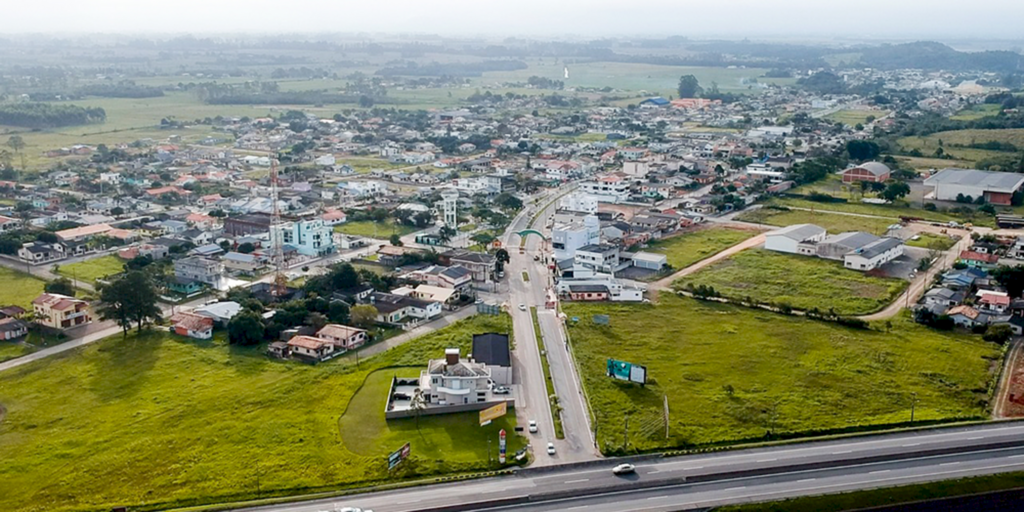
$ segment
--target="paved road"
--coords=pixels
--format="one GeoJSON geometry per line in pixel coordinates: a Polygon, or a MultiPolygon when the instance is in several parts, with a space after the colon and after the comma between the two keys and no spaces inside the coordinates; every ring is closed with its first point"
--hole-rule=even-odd
{"type": "Polygon", "coordinates": [[[357,495],[351,497],[253,508],[246,510],[270,512],[316,512],[340,506],[356,506],[382,512],[424,511],[447,505],[481,503],[493,500],[530,497],[530,504],[488,508],[483,506],[473,510],[528,510],[665,511],[886,486],[1024,469],[1024,423],[1018,422],[873,436],[693,456],[637,461],[637,475],[616,478],[609,468],[620,461],[597,462],[580,467],[522,471],[510,476],[357,495]]]}

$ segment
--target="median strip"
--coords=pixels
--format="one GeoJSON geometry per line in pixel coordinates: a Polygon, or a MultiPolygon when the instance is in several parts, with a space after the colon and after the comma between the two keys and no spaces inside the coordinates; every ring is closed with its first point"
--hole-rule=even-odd
{"type": "Polygon", "coordinates": [[[536,307],[530,306],[531,313],[536,340],[538,347],[545,381],[546,389],[549,401],[556,439],[564,439],[564,432],[560,414],[561,408],[558,403],[558,398],[555,392],[546,351],[541,332],[538,315],[536,307]]]}

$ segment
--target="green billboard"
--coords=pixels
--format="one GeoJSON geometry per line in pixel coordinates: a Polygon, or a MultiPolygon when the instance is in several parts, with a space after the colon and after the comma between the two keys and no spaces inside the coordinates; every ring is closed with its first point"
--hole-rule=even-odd
{"type": "Polygon", "coordinates": [[[607,359],[607,376],[622,380],[638,383],[642,385],[646,384],[646,367],[612,359],[607,359]]]}

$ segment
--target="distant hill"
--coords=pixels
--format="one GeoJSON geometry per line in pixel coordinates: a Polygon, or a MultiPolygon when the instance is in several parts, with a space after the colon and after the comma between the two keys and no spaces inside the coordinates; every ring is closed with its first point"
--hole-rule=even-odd
{"type": "Polygon", "coordinates": [[[860,48],[861,56],[858,65],[881,69],[892,69],[913,68],[929,70],[968,71],[984,71],[1006,73],[1022,70],[1022,56],[1014,52],[1002,51],[961,52],[943,44],[935,42],[915,42],[902,44],[887,44],[875,47],[860,48]]]}

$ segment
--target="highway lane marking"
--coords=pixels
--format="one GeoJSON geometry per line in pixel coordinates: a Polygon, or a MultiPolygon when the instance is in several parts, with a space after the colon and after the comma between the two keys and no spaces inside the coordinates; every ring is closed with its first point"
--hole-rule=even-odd
{"type": "Polygon", "coordinates": [[[735,487],[724,489],[721,491],[724,492],[739,490],[745,489],[748,487],[744,486],[739,486],[741,487],[735,487]]]}
{"type": "Polygon", "coordinates": [[[797,483],[801,483],[814,481],[817,479],[815,478],[808,478],[810,479],[806,479],[798,480],[797,483]]]}
{"type": "Polygon", "coordinates": [[[946,463],[941,463],[940,466],[944,466],[957,465],[961,463],[959,462],[948,462],[946,463]]]}
{"type": "Polygon", "coordinates": [[[774,462],[778,460],[777,458],[773,458],[771,459],[767,459],[757,460],[756,462],[760,463],[769,462],[774,462]]]}
{"type": "Polygon", "coordinates": [[[590,480],[588,479],[580,479],[576,480],[566,481],[563,483],[567,484],[570,484],[587,482],[590,480]]]}
{"type": "Polygon", "coordinates": [[[868,473],[870,474],[876,474],[887,473],[891,471],[889,470],[880,470],[878,471],[874,471],[868,473]]]}
{"type": "Polygon", "coordinates": [[[588,505],[585,505],[581,506],[577,506],[568,508],[567,510],[576,510],[581,509],[588,508],[588,505]]]}
{"type": "Polygon", "coordinates": [[[970,437],[966,439],[969,440],[979,440],[984,438],[982,437],[970,437]]]}
{"type": "Polygon", "coordinates": [[[920,443],[911,443],[913,444],[908,444],[900,445],[903,447],[914,447],[919,446],[922,444],[920,443]]]}
{"type": "Polygon", "coordinates": [[[832,455],[836,455],[847,454],[852,453],[852,450],[845,450],[847,451],[842,451],[832,452],[832,455]]]}
{"type": "Polygon", "coordinates": [[[665,496],[660,496],[646,498],[649,500],[653,500],[670,498],[666,494],[665,496]]]}

